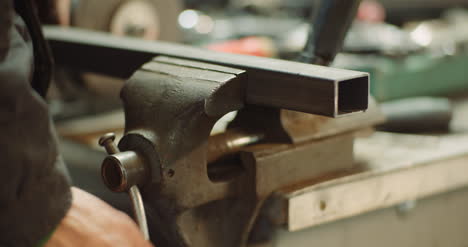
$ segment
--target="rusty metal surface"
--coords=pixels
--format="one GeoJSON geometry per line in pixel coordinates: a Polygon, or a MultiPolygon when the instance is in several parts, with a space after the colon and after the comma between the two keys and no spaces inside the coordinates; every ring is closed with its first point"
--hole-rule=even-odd
{"type": "Polygon", "coordinates": [[[206,62],[217,65],[229,66],[236,69],[245,70],[249,75],[245,80],[247,89],[246,98],[248,104],[264,105],[329,116],[345,115],[352,112],[358,112],[367,109],[367,97],[369,90],[369,79],[367,73],[273,59],[215,52],[182,45],[160,42],[150,42],[136,39],[112,37],[101,33],[70,28],[44,27],[44,33],[51,46],[56,62],[62,65],[84,70],[120,77],[126,79],[143,64],[149,61],[155,56],[160,55],[206,62]]]}

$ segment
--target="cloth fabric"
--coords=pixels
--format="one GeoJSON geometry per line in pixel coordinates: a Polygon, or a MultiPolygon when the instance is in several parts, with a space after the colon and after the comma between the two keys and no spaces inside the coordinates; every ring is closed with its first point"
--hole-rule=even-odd
{"type": "Polygon", "coordinates": [[[35,246],[57,226],[66,213],[70,206],[71,200],[70,188],[65,169],[57,149],[52,123],[48,114],[47,106],[42,97],[30,86],[36,76],[51,76],[34,73],[35,67],[33,52],[33,42],[28,28],[20,17],[15,13],[13,0],[0,0],[0,180],[2,184],[0,188],[0,246],[35,246]]]}

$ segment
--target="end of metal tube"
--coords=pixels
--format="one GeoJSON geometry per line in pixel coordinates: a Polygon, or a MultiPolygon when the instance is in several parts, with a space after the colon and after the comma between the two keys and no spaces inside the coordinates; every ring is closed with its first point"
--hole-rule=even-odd
{"type": "Polygon", "coordinates": [[[369,79],[366,75],[366,77],[359,77],[351,79],[341,81],[337,82],[336,89],[336,93],[335,112],[335,116],[340,116],[345,115],[356,112],[362,112],[368,109],[369,87],[369,79]]]}

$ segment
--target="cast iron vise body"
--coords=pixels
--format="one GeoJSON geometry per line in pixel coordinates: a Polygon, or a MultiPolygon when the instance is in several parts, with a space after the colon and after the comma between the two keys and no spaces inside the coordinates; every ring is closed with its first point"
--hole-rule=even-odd
{"type": "MultiPolygon", "coordinates": [[[[257,241],[259,237],[251,233],[264,202],[275,191],[311,181],[321,175],[353,165],[353,138],[352,131],[370,125],[371,120],[348,121],[344,118],[334,120],[324,117],[277,108],[275,99],[263,99],[261,104],[257,104],[248,96],[254,82],[244,70],[187,60],[160,56],[143,66],[128,80],[121,93],[125,111],[125,136],[119,141],[119,149],[125,152],[131,152],[143,161],[139,177],[134,183],[141,187],[147,212],[151,237],[158,246],[244,246],[250,241],[257,241]],[[210,133],[217,120],[231,111],[238,111],[237,117],[229,126],[225,133],[210,137],[210,133]],[[257,145],[243,146],[255,141],[257,145]]],[[[273,85],[282,85],[282,87],[264,88],[266,92],[276,91],[272,95],[284,92],[293,104],[309,96],[314,97],[320,89],[306,83],[290,89],[287,78],[277,78],[273,85]]],[[[333,105],[324,115],[337,116],[337,101],[344,98],[337,95],[340,90],[334,86],[358,87],[363,85],[352,84],[346,80],[329,81],[333,86],[323,85],[321,96],[333,105]],[[333,88],[327,92],[327,86],[333,88]]],[[[352,99],[352,106],[340,106],[362,112],[368,105],[355,105],[361,99],[352,99]]],[[[300,107],[313,112],[316,107],[305,104],[300,107]]],[[[350,89],[368,92],[366,87],[350,89]]],[[[103,169],[105,176],[113,175],[103,169]]],[[[257,96],[263,92],[254,92],[257,96]]]]}

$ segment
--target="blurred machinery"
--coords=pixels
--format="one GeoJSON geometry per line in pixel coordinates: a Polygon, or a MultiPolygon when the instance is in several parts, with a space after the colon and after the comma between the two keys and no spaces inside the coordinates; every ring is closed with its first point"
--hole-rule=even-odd
{"type": "MultiPolygon", "coordinates": [[[[468,41],[466,37],[468,11],[464,9],[441,9],[442,4],[438,6],[439,19],[416,20],[410,16],[401,27],[380,21],[356,20],[346,38],[342,52],[334,63],[334,67],[362,70],[369,72],[373,79],[371,93],[380,101],[416,96],[439,95],[446,95],[466,88],[467,71],[463,68],[466,62],[468,41]]],[[[189,42],[207,43],[216,50],[256,55],[260,54],[279,57],[285,59],[295,59],[305,46],[309,29],[309,25],[306,17],[298,15],[295,11],[286,10],[279,8],[267,15],[253,14],[246,12],[229,16],[213,14],[212,18],[216,23],[209,33],[200,33],[195,30],[189,32],[189,42]],[[241,39],[235,47],[218,44],[225,39],[232,43],[235,39],[241,39]],[[267,47],[267,51],[255,47],[267,47]],[[255,38],[259,39],[255,42],[251,41],[255,38]]],[[[447,3],[447,6],[463,6],[462,2],[458,5],[447,3]]],[[[207,15],[201,12],[197,15],[207,15]]],[[[420,9],[414,9],[414,13],[420,9]]],[[[363,12],[361,16],[367,15],[363,12]]]]}
{"type": "Polygon", "coordinates": [[[176,24],[178,14],[181,12],[182,8],[180,1],[146,0],[136,0],[131,1],[125,0],[106,0],[102,1],[80,0],[72,8],[72,20],[71,25],[77,27],[108,32],[116,35],[136,37],[151,40],[180,41],[180,32],[176,24]]]}

